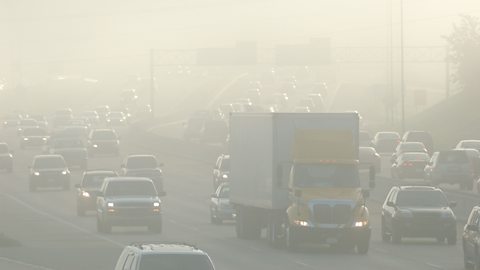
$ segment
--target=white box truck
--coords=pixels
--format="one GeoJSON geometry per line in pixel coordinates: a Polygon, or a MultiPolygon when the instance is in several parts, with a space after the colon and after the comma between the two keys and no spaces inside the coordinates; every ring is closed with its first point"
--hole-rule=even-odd
{"type": "MultiPolygon", "coordinates": [[[[262,229],[266,228],[268,241],[273,245],[285,244],[288,249],[293,249],[302,243],[312,241],[342,246],[348,249],[356,248],[358,253],[364,254],[368,252],[370,236],[369,212],[364,203],[369,191],[361,189],[358,165],[358,147],[359,119],[357,113],[233,113],[230,119],[230,143],[229,147],[231,163],[230,180],[230,199],[236,210],[236,233],[239,238],[260,238],[262,229]]],[[[374,184],[374,174],[370,173],[370,183],[374,184]]]]}

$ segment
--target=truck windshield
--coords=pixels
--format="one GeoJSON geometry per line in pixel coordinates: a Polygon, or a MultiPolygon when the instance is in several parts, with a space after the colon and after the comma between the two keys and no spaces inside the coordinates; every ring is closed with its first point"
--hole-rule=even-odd
{"type": "Polygon", "coordinates": [[[336,187],[355,188],[360,186],[358,170],[357,166],[349,164],[297,164],[294,168],[294,185],[297,187],[336,187]]]}

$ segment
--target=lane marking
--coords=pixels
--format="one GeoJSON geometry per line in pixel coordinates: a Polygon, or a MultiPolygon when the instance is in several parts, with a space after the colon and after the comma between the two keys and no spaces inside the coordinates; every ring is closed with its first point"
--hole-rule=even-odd
{"type": "Polygon", "coordinates": [[[293,261],[293,263],[294,263],[301,266],[306,268],[310,268],[314,269],[316,268],[306,263],[299,261],[293,261]]]}
{"type": "Polygon", "coordinates": [[[4,261],[10,263],[27,267],[34,269],[45,270],[53,270],[52,268],[48,268],[43,266],[37,265],[32,264],[21,261],[16,260],[4,257],[0,257],[0,261],[4,261]]]}
{"type": "Polygon", "coordinates": [[[4,193],[2,193],[2,195],[7,197],[28,209],[39,215],[41,215],[59,223],[66,225],[76,230],[98,239],[103,240],[112,244],[119,247],[124,247],[125,245],[119,242],[113,240],[109,238],[96,234],[77,225],[68,221],[48,213],[38,209],[31,205],[12,195],[4,193]]]}
{"type": "Polygon", "coordinates": [[[439,265],[438,265],[431,263],[426,263],[426,265],[436,269],[445,269],[445,268],[439,265]]]}

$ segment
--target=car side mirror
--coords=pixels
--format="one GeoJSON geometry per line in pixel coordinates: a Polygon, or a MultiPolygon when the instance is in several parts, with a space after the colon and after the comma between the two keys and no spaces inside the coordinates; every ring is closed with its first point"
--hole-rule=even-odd
{"type": "Polygon", "coordinates": [[[364,199],[366,199],[370,197],[370,190],[366,189],[363,189],[362,191],[362,195],[364,199]]]}
{"type": "Polygon", "coordinates": [[[395,207],[395,203],[391,202],[393,201],[389,201],[385,204],[390,207],[395,207]]]}
{"type": "Polygon", "coordinates": [[[452,208],[456,207],[457,206],[457,202],[455,201],[453,201],[449,203],[449,207],[452,208]]]}
{"type": "Polygon", "coordinates": [[[479,230],[478,226],[474,224],[468,224],[466,228],[466,230],[476,232],[480,231],[479,230]]]}

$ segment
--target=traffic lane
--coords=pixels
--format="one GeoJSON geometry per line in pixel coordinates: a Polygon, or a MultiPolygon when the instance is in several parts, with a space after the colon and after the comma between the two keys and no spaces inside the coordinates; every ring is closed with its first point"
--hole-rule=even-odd
{"type": "MultiPolygon", "coordinates": [[[[228,269],[242,269],[246,266],[255,268],[276,269],[288,266],[289,269],[301,269],[325,264],[334,266],[334,268],[357,267],[359,263],[365,264],[365,269],[379,268],[402,269],[407,266],[417,269],[430,269],[419,261],[400,260],[396,257],[385,259],[385,252],[382,248],[375,252],[376,243],[372,243],[372,252],[366,257],[349,254],[333,253],[328,249],[313,249],[291,254],[268,247],[264,241],[246,241],[235,239],[232,225],[220,226],[215,226],[208,224],[208,196],[211,192],[211,168],[207,165],[193,161],[178,160],[174,158],[165,162],[170,165],[165,168],[166,177],[171,179],[169,183],[169,195],[165,200],[166,229],[164,235],[152,235],[143,231],[116,229],[112,235],[101,236],[123,244],[141,241],[166,241],[170,240],[183,242],[196,243],[211,254],[218,266],[228,269]],[[246,257],[250,258],[249,262],[244,262],[246,257]]],[[[59,204],[66,192],[52,192],[51,196],[41,199],[40,201],[51,200],[47,204],[40,207],[52,210],[56,213],[62,213],[58,208],[65,208],[70,211],[62,217],[73,222],[81,221],[80,226],[96,235],[94,218],[76,218],[73,204],[59,204]],[[61,198],[54,199],[55,195],[61,198]]],[[[378,217],[372,207],[372,221],[377,222],[378,217]]],[[[64,265],[76,264],[70,260],[64,265]]],[[[95,265],[108,265],[98,261],[95,265]]],[[[378,232],[378,226],[373,230],[378,232]]],[[[62,200],[68,201],[67,197],[62,200]]],[[[381,248],[385,245],[380,243],[381,248]]],[[[104,249],[99,253],[104,253],[104,249]]],[[[436,252],[435,256],[440,255],[436,252]]],[[[97,258],[101,260],[106,258],[97,258]]]]}

